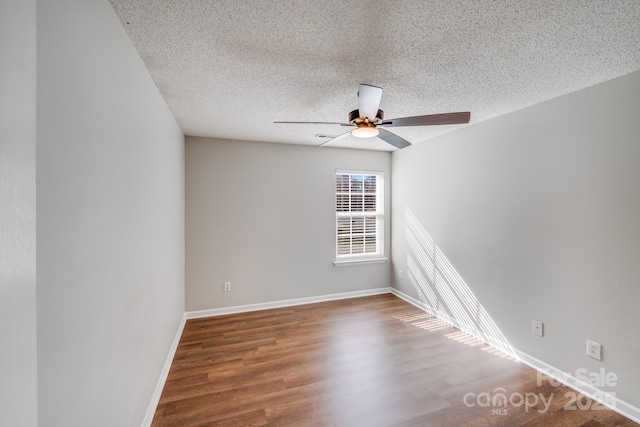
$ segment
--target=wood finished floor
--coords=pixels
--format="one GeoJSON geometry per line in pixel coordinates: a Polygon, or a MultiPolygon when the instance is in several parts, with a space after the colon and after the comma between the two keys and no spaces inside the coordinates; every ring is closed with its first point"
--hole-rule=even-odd
{"type": "Polygon", "coordinates": [[[483,345],[392,295],[391,294],[192,320],[187,322],[153,421],[153,427],[252,426],[416,427],[425,426],[633,426],[637,424],[610,410],[565,410],[564,406],[572,402],[564,395],[572,389],[553,386],[547,382],[538,387],[536,371],[522,364],[493,353],[483,345]],[[525,411],[525,406],[490,407],[465,405],[464,396],[468,393],[498,393],[501,386],[509,397],[514,393],[542,395],[551,402],[547,412],[542,414],[544,403],[525,411]]]}

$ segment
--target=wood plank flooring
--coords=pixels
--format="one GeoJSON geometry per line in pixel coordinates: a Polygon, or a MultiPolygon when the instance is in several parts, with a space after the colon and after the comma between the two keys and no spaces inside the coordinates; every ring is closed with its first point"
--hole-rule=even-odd
{"type": "MultiPolygon", "coordinates": [[[[516,426],[637,426],[637,424],[608,409],[571,410],[564,407],[571,404],[568,387],[553,387],[547,381],[538,387],[536,370],[486,350],[493,350],[392,295],[383,295],[192,320],[187,322],[153,421],[153,427],[258,426],[408,427],[431,426],[516,426]],[[502,391],[515,404],[487,406],[486,396],[492,398],[502,391]],[[516,394],[526,397],[534,404],[533,396],[542,396],[550,403],[547,411],[541,399],[534,407],[519,404],[516,394]]],[[[583,408],[588,403],[585,398],[580,402],[583,408]]]]}

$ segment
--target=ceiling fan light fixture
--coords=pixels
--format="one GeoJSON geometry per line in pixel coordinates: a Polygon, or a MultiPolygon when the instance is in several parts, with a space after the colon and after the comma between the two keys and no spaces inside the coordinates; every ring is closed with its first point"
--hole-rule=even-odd
{"type": "Polygon", "coordinates": [[[379,135],[379,130],[374,126],[370,124],[360,124],[357,129],[352,131],[352,135],[359,138],[369,138],[374,137],[379,135]]]}

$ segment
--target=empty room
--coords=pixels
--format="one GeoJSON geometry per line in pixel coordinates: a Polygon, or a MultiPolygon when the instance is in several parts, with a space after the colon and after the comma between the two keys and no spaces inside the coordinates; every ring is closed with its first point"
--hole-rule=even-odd
{"type": "Polygon", "coordinates": [[[335,1],[37,0],[3,1],[0,10],[0,92],[2,140],[0,144],[0,427],[324,426],[349,427],[488,426],[632,426],[640,424],[640,190],[640,3],[636,1],[335,1]]]}

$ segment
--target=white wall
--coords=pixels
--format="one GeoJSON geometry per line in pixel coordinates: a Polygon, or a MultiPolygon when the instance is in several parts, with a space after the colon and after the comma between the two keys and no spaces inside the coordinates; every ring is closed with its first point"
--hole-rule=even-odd
{"type": "Polygon", "coordinates": [[[37,426],[36,268],[36,218],[36,124],[36,5],[34,0],[18,2],[7,0],[0,3],[0,162],[0,426],[37,426]]]}
{"type": "Polygon", "coordinates": [[[640,341],[638,337],[640,289],[640,119],[640,71],[626,76],[452,133],[393,154],[393,286],[414,297],[418,297],[411,274],[400,280],[398,271],[408,269],[407,257],[415,257],[415,250],[407,244],[411,228],[407,228],[407,220],[413,215],[422,229],[449,260],[513,347],[566,372],[574,373],[579,367],[595,373],[602,367],[619,375],[619,385],[609,390],[628,403],[640,408],[640,341]],[[602,343],[604,360],[600,362],[585,356],[587,338],[602,343]],[[540,338],[530,333],[532,318],[545,323],[545,336],[540,338]]]}
{"type": "MultiPolygon", "coordinates": [[[[388,152],[379,152],[211,139],[187,137],[186,149],[186,310],[190,311],[318,296],[388,287],[390,283],[390,263],[341,267],[335,267],[335,169],[381,170],[385,173],[386,213],[389,214],[390,156],[388,152]],[[232,282],[232,291],[225,293],[222,286],[225,281],[232,282]]],[[[386,219],[386,254],[389,254],[389,215],[386,219]]]]}
{"type": "Polygon", "coordinates": [[[184,137],[107,0],[37,2],[37,293],[39,426],[140,426],[184,311],[184,137]]]}

